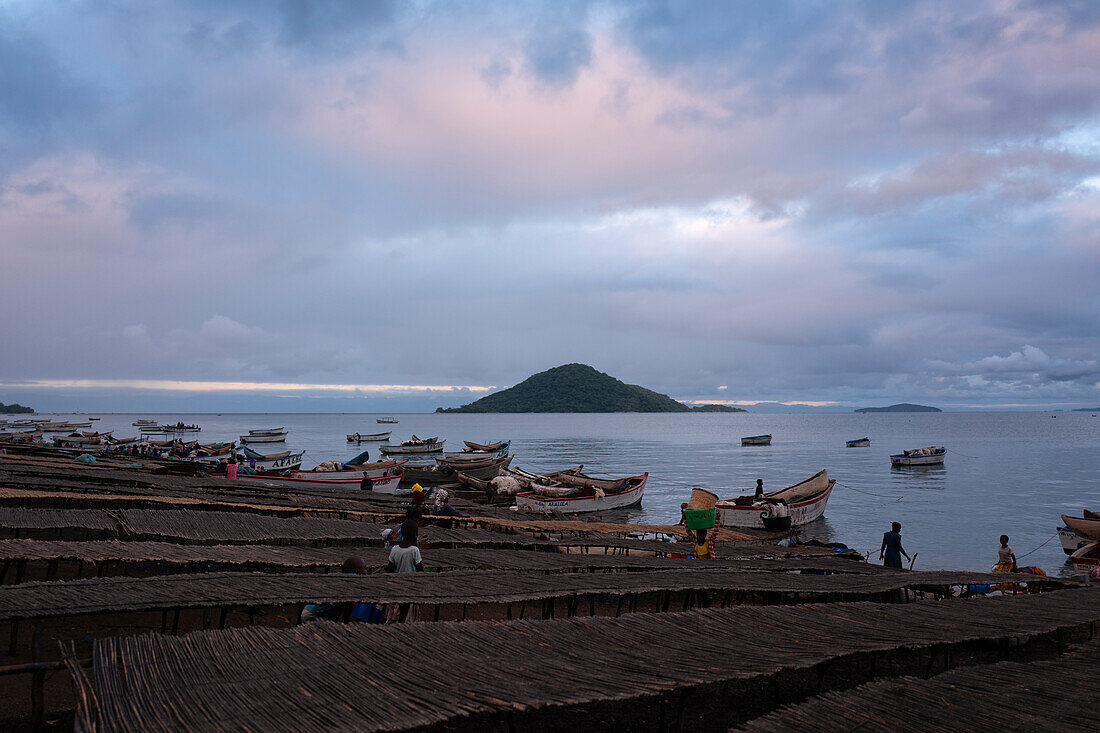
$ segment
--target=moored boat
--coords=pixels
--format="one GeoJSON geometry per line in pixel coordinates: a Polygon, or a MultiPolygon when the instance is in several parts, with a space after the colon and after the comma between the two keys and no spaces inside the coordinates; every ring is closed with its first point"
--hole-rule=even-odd
{"type": "Polygon", "coordinates": [[[870,442],[869,437],[863,437],[865,438],[850,440],[846,441],[846,447],[850,448],[861,447],[870,447],[870,442]]]}
{"type": "Polygon", "coordinates": [[[733,499],[719,501],[715,506],[718,526],[758,528],[779,531],[808,524],[822,516],[836,481],[828,478],[827,471],[823,469],[809,478],[780,490],[764,493],[759,499],[752,493],[747,493],[733,499]]]}
{"type": "Polygon", "coordinates": [[[464,441],[465,448],[464,451],[471,452],[477,452],[490,453],[497,452],[501,450],[506,450],[510,445],[510,441],[497,441],[492,443],[482,444],[470,441],[464,441]]]}
{"type": "Polygon", "coordinates": [[[1074,517],[1067,515],[1061,515],[1063,521],[1077,536],[1090,540],[1100,540],[1100,514],[1093,512],[1087,512],[1086,516],[1082,517],[1074,517]]]}
{"type": "MultiPolygon", "coordinates": [[[[311,485],[345,489],[355,489],[360,488],[364,477],[338,479],[314,477],[309,476],[301,478],[289,475],[265,474],[239,474],[238,479],[273,481],[297,485],[311,485]]],[[[389,494],[396,493],[403,475],[399,471],[393,474],[376,477],[370,476],[366,477],[371,483],[371,491],[389,494]]]]}
{"type": "Polygon", "coordinates": [[[267,429],[252,429],[248,431],[249,435],[261,436],[282,434],[285,435],[287,431],[285,427],[277,427],[279,428],[267,429]]]}
{"type": "Polygon", "coordinates": [[[1091,541],[1080,547],[1070,556],[1069,561],[1078,575],[1091,580],[1100,580],[1100,541],[1091,541]]]}
{"type": "Polygon", "coordinates": [[[594,478],[573,470],[537,476],[530,483],[530,491],[516,494],[516,506],[522,511],[577,513],[595,512],[630,507],[641,502],[649,472],[637,476],[607,480],[594,478]]]}
{"type": "Polygon", "coordinates": [[[1089,543],[1089,540],[1079,536],[1071,529],[1067,526],[1061,526],[1056,529],[1065,555],[1071,555],[1083,546],[1089,543]]]}
{"type": "Polygon", "coordinates": [[[421,439],[414,435],[411,440],[404,441],[397,445],[383,445],[379,447],[380,452],[384,454],[425,454],[442,452],[445,441],[441,441],[436,437],[421,439]]]}
{"type": "Polygon", "coordinates": [[[394,417],[384,417],[376,419],[376,423],[383,424],[397,424],[399,421],[394,417]]]}
{"type": "Polygon", "coordinates": [[[918,466],[939,465],[943,464],[946,452],[946,448],[931,446],[930,447],[905,451],[901,454],[891,455],[890,458],[892,466],[918,466]]]}
{"type": "Polygon", "coordinates": [[[286,431],[281,433],[265,434],[251,434],[239,436],[241,444],[276,443],[285,442],[287,435],[286,431]]]}
{"type": "Polygon", "coordinates": [[[437,459],[435,465],[407,463],[403,469],[405,474],[404,483],[410,485],[417,483],[426,486],[457,482],[459,474],[482,481],[488,481],[500,475],[503,470],[507,469],[512,460],[512,456],[508,455],[490,459],[465,462],[454,462],[437,459]]]}
{"type": "Polygon", "coordinates": [[[288,450],[280,453],[272,454],[262,454],[246,446],[242,446],[238,455],[244,459],[245,464],[259,472],[272,471],[291,471],[300,468],[304,454],[304,450],[294,453],[288,450]]]}
{"type": "Polygon", "coordinates": [[[153,426],[157,426],[157,421],[150,419],[139,419],[130,425],[138,427],[153,426]]]}
{"type": "Polygon", "coordinates": [[[741,446],[767,446],[771,445],[772,437],[771,433],[764,435],[741,437],[741,446]]]}
{"type": "Polygon", "coordinates": [[[353,442],[357,443],[366,442],[383,441],[388,440],[391,434],[391,430],[383,433],[365,434],[356,433],[352,434],[347,434],[347,442],[353,442]]]}

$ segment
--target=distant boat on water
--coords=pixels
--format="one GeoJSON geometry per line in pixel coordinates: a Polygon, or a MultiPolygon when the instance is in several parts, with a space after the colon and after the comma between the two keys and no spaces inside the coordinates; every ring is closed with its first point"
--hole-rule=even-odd
{"type": "Polygon", "coordinates": [[[772,437],[771,433],[770,434],[762,435],[743,437],[741,439],[741,446],[766,446],[771,445],[772,437]]]}
{"type": "Polygon", "coordinates": [[[380,424],[396,424],[399,422],[397,418],[393,417],[383,417],[376,419],[376,422],[380,424]]]}
{"type": "Polygon", "coordinates": [[[850,440],[846,441],[846,447],[850,448],[859,447],[869,447],[870,443],[869,437],[863,437],[865,438],[850,440]]]}
{"type": "Polygon", "coordinates": [[[905,451],[901,454],[891,455],[890,458],[892,466],[918,466],[943,465],[946,452],[946,448],[930,446],[930,447],[905,451]]]}
{"type": "Polygon", "coordinates": [[[388,440],[391,434],[391,430],[383,433],[367,434],[354,433],[354,434],[346,434],[347,441],[356,443],[376,441],[384,441],[388,440]]]}

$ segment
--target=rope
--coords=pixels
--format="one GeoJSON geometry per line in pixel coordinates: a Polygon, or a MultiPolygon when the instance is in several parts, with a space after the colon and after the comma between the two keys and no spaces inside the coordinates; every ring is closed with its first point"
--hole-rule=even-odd
{"type": "Polygon", "coordinates": [[[1022,555],[1017,556],[1017,560],[1033,553],[1050,542],[1052,540],[1058,537],[1057,532],[1043,543],[1029,552],[1022,555]]]}

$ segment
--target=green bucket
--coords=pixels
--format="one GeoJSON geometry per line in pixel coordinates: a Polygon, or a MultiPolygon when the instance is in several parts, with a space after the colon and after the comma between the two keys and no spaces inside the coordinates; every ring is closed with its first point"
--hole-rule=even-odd
{"type": "Polygon", "coordinates": [[[709,529],[715,526],[715,509],[713,508],[693,510],[687,509],[683,510],[686,525],[688,529],[709,529]]]}

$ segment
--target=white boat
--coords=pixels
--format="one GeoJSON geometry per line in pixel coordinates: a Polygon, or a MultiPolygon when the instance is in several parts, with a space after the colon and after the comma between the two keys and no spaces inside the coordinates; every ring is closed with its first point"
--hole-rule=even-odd
{"type": "Polygon", "coordinates": [[[376,419],[376,423],[383,424],[398,424],[399,420],[394,417],[385,417],[376,419]]]}
{"type": "Polygon", "coordinates": [[[147,419],[140,419],[132,423],[132,426],[143,427],[154,427],[158,424],[155,420],[147,419]]]}
{"type": "Polygon", "coordinates": [[[420,439],[413,435],[413,440],[405,441],[397,445],[385,445],[379,446],[379,451],[384,454],[426,454],[442,452],[445,441],[441,441],[436,438],[420,439]]]}
{"type": "Polygon", "coordinates": [[[353,433],[355,434],[347,434],[347,442],[353,442],[358,443],[365,442],[384,441],[388,440],[391,434],[391,430],[383,433],[367,434],[353,433]]]}
{"type": "MultiPolygon", "coordinates": [[[[292,476],[257,474],[239,474],[237,478],[242,479],[272,481],[295,485],[325,486],[334,488],[353,489],[359,488],[363,477],[342,479],[298,478],[292,476]]],[[[377,477],[369,477],[372,486],[371,490],[378,493],[389,494],[396,493],[403,474],[399,471],[395,474],[377,477]]]]}
{"type": "Polygon", "coordinates": [[[1078,535],[1071,529],[1067,526],[1059,526],[1057,532],[1065,555],[1071,555],[1085,545],[1089,543],[1089,540],[1078,535]]]}
{"type": "Polygon", "coordinates": [[[516,506],[522,511],[576,513],[596,512],[633,506],[641,502],[648,474],[613,480],[594,479],[575,470],[571,470],[535,477],[548,481],[547,485],[536,481],[531,481],[531,490],[516,494],[516,506]],[[571,493],[566,496],[554,496],[562,493],[571,493]]]}
{"type": "Polygon", "coordinates": [[[762,435],[743,437],[741,439],[741,446],[766,446],[771,445],[772,437],[771,433],[770,434],[762,435]]]}
{"type": "Polygon", "coordinates": [[[755,528],[781,531],[786,528],[802,526],[816,520],[823,515],[829,497],[836,482],[829,479],[825,469],[806,479],[781,490],[765,493],[758,500],[752,492],[733,499],[719,501],[716,505],[716,521],[718,526],[755,528]]]}
{"type": "Polygon", "coordinates": [[[240,441],[243,444],[272,443],[285,442],[288,433],[284,432],[283,433],[248,435],[240,435],[240,441]]]}
{"type": "Polygon", "coordinates": [[[245,464],[260,472],[273,471],[291,471],[299,469],[303,460],[304,451],[297,452],[285,451],[281,453],[264,455],[243,445],[238,454],[245,464]]]}
{"type": "Polygon", "coordinates": [[[1069,561],[1072,565],[1076,574],[1081,577],[1088,580],[1100,580],[1100,541],[1089,541],[1078,549],[1070,556],[1069,561]]]}
{"type": "Polygon", "coordinates": [[[939,465],[943,464],[946,452],[946,448],[930,446],[931,447],[905,451],[901,454],[891,455],[890,458],[892,466],[918,466],[939,465]]]}

